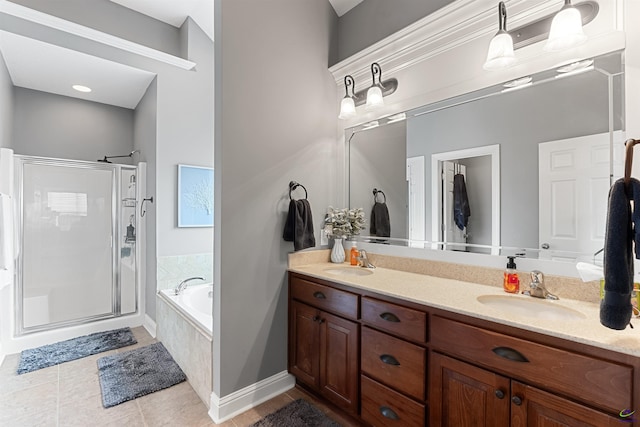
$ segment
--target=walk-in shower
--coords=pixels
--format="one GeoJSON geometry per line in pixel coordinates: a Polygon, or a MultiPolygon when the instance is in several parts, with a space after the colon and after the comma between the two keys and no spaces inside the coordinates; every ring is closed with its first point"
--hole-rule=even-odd
{"type": "Polygon", "coordinates": [[[56,159],[15,155],[16,224],[18,233],[15,305],[15,334],[21,335],[130,314],[137,311],[137,281],[136,232],[138,228],[137,197],[136,185],[138,171],[135,166],[56,159]]]}

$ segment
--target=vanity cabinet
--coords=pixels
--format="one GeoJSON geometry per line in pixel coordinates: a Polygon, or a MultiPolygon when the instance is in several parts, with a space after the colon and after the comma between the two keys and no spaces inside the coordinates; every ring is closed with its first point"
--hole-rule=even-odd
{"type": "Polygon", "coordinates": [[[289,327],[289,371],[301,382],[347,412],[356,414],[358,410],[358,373],[359,325],[357,321],[359,296],[300,278],[290,277],[289,327]]]}
{"type": "Polygon", "coordinates": [[[433,333],[430,378],[430,425],[448,427],[468,425],[493,426],[608,426],[628,424],[610,415],[632,406],[633,367],[524,340],[433,315],[432,326],[447,333],[433,333]]]}

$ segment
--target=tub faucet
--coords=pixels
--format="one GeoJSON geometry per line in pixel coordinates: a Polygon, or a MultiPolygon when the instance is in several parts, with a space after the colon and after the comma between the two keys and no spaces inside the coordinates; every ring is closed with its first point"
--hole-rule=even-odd
{"type": "Polygon", "coordinates": [[[357,259],[358,261],[358,265],[365,268],[375,268],[375,267],[369,260],[367,256],[367,254],[365,250],[360,250],[357,259]]]}
{"type": "Polygon", "coordinates": [[[544,277],[543,273],[537,270],[533,270],[531,273],[531,282],[529,286],[529,290],[523,292],[523,294],[539,298],[555,300],[560,299],[555,295],[550,293],[546,288],[544,284],[544,277]]]}
{"type": "Polygon", "coordinates": [[[202,277],[191,277],[182,281],[178,284],[174,290],[175,295],[179,295],[187,286],[187,282],[194,280],[206,280],[202,277]]]}

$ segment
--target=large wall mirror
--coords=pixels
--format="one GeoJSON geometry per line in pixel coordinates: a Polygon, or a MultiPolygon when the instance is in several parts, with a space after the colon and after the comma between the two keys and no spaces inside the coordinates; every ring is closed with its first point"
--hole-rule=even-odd
{"type": "Polygon", "coordinates": [[[595,259],[604,243],[608,191],[613,177],[622,176],[624,148],[624,97],[623,52],[615,52],[530,76],[346,129],[345,138],[348,142],[349,170],[348,190],[350,207],[364,207],[371,224],[361,238],[378,243],[495,254],[518,254],[523,256],[558,260],[595,259]]]}

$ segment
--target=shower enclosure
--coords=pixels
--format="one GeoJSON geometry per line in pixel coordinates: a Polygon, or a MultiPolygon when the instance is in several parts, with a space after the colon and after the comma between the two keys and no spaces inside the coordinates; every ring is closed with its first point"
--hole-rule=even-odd
{"type": "Polygon", "coordinates": [[[16,214],[18,237],[18,262],[16,272],[16,334],[20,335],[120,316],[137,312],[137,291],[136,232],[138,225],[136,180],[138,172],[135,166],[22,156],[15,155],[16,214]]]}

